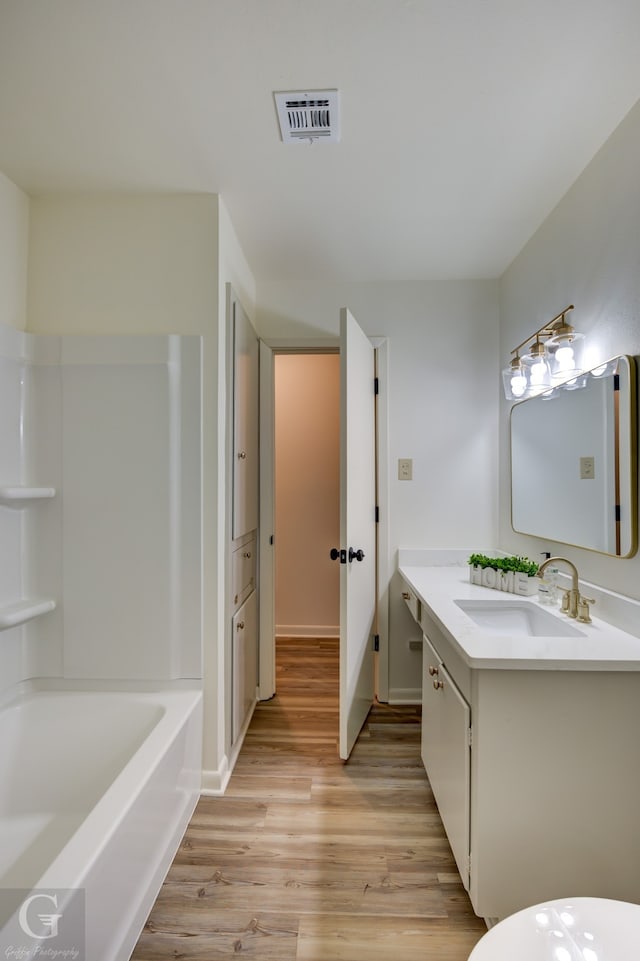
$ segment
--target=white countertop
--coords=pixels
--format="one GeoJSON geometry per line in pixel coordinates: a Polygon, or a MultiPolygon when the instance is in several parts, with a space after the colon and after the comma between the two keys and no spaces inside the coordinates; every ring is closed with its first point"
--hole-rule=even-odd
{"type": "Polygon", "coordinates": [[[465,661],[471,668],[500,669],[640,671],[640,639],[592,616],[592,624],[583,624],[560,613],[559,607],[543,606],[543,610],[568,623],[585,635],[578,637],[499,636],[480,627],[455,604],[455,600],[490,600],[499,603],[513,600],[539,605],[537,598],[523,597],[471,584],[467,566],[417,566],[401,564],[398,571],[416,594],[431,616],[454,644],[465,661]]]}

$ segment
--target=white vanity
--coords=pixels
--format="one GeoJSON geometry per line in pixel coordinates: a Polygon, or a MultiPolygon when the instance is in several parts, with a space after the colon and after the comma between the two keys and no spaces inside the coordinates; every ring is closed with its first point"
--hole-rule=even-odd
{"type": "Polygon", "coordinates": [[[470,584],[466,566],[433,567],[402,564],[403,596],[424,635],[422,755],[454,856],[477,915],[487,918],[502,918],[528,905],[559,897],[592,896],[640,902],[640,639],[594,617],[591,624],[580,624],[532,598],[522,598],[470,584]]]}

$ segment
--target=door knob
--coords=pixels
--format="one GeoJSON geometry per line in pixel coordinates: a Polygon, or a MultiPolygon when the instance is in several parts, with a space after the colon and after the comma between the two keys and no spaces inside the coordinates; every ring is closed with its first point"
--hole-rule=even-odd
{"type": "Polygon", "coordinates": [[[346,551],[333,547],[330,551],[330,558],[333,560],[337,560],[339,559],[342,564],[346,563],[346,551]]]}
{"type": "Polygon", "coordinates": [[[351,563],[354,559],[360,562],[364,559],[365,555],[362,549],[355,550],[350,547],[348,555],[349,561],[351,563]]]}

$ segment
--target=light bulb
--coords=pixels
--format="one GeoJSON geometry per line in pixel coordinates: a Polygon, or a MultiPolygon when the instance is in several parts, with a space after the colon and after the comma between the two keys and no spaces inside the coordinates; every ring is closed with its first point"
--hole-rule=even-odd
{"type": "Polygon", "coordinates": [[[574,352],[572,347],[568,345],[557,348],[555,354],[556,364],[559,371],[571,370],[574,366],[574,352]]]}
{"type": "Polygon", "coordinates": [[[527,384],[526,377],[520,372],[515,372],[511,378],[511,392],[514,397],[522,397],[525,393],[527,384]]]}
{"type": "Polygon", "coordinates": [[[538,386],[546,384],[547,374],[547,365],[544,360],[540,359],[531,366],[530,377],[531,386],[538,386]]]}

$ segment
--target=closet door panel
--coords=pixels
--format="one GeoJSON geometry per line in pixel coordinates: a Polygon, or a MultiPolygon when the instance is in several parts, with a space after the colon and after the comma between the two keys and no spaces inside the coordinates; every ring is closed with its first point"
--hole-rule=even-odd
{"type": "Polygon", "coordinates": [[[234,351],[234,431],[232,539],[236,539],[258,528],[258,429],[259,367],[259,342],[254,330],[240,305],[235,301],[233,324],[234,351]]]}
{"type": "Polygon", "coordinates": [[[234,615],[232,621],[233,643],[233,708],[232,743],[236,741],[256,698],[257,676],[257,598],[255,590],[234,615]]]}

